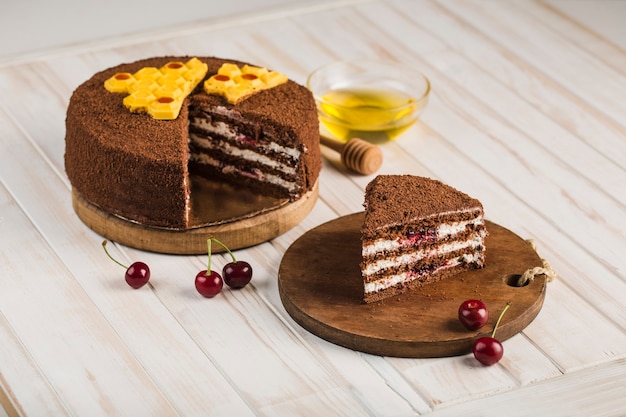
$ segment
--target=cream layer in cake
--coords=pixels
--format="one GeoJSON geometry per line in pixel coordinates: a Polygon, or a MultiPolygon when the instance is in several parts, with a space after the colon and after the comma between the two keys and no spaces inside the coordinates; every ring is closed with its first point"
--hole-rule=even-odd
{"type": "MultiPolygon", "coordinates": [[[[221,107],[194,112],[190,117],[190,132],[189,136],[190,148],[189,162],[197,170],[209,170],[225,176],[238,176],[282,190],[282,194],[298,197],[299,190],[297,165],[303,150],[293,146],[288,146],[278,143],[269,131],[264,134],[262,138],[255,134],[254,128],[243,122],[237,113],[221,107]]],[[[293,141],[287,141],[283,143],[289,144],[293,141]]]]}
{"type": "Polygon", "coordinates": [[[364,302],[373,302],[401,293],[410,288],[417,287],[449,277],[467,269],[484,267],[485,258],[485,239],[487,235],[481,202],[436,180],[406,175],[378,177],[367,186],[365,200],[366,216],[362,230],[362,253],[361,272],[364,284],[364,302]]]}

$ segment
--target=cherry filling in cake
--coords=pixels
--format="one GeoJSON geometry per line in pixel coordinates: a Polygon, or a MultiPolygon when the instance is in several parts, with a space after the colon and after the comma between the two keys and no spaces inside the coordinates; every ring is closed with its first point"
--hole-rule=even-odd
{"type": "Polygon", "coordinates": [[[371,302],[402,293],[406,290],[443,279],[470,268],[483,268],[485,260],[485,250],[484,241],[487,234],[484,221],[482,204],[476,200],[457,190],[438,181],[426,178],[404,175],[377,176],[367,187],[365,201],[365,220],[362,229],[362,257],[361,270],[364,283],[364,302],[371,302]]]}
{"type": "Polygon", "coordinates": [[[260,129],[258,124],[247,122],[236,111],[223,107],[200,108],[190,107],[189,147],[190,145],[189,166],[191,174],[198,173],[215,178],[224,178],[231,182],[246,185],[254,184],[256,189],[262,189],[274,197],[298,198],[303,189],[302,176],[298,174],[298,164],[303,151],[302,146],[295,145],[296,141],[286,141],[266,129],[260,129]]]}
{"type": "Polygon", "coordinates": [[[365,293],[370,294],[396,286],[403,287],[414,281],[423,283],[447,269],[460,268],[465,269],[465,266],[480,266],[484,261],[484,240],[486,233],[482,219],[477,217],[469,221],[455,222],[432,228],[425,232],[415,233],[411,231],[407,232],[405,236],[392,239],[378,239],[363,247],[362,252],[364,259],[368,260],[362,272],[365,282],[365,293]]]}

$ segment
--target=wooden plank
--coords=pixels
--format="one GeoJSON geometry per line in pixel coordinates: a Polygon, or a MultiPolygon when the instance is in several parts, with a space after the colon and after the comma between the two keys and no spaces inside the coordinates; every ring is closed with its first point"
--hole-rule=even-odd
{"type": "Polygon", "coordinates": [[[626,127],[626,117],[624,117],[626,106],[621,99],[626,91],[625,75],[591,56],[575,44],[568,44],[546,26],[536,23],[533,17],[519,12],[514,8],[499,6],[487,7],[485,3],[473,1],[466,2],[448,1],[446,7],[486,35],[503,48],[514,51],[517,56],[545,74],[558,74],[558,83],[577,97],[592,109],[596,109],[617,123],[622,127],[626,127]],[[531,32],[525,28],[532,28],[531,32]]]}
{"type": "Polygon", "coordinates": [[[441,407],[431,414],[434,417],[457,416],[461,415],[490,417],[503,416],[519,417],[531,415],[554,415],[574,417],[601,416],[621,416],[626,414],[626,376],[626,360],[622,359],[564,375],[564,376],[528,385],[515,390],[486,397],[448,407],[441,407]]]}
{"type": "MultiPolygon", "coordinates": [[[[225,289],[219,296],[209,300],[198,295],[193,287],[193,278],[197,272],[206,267],[206,257],[191,259],[187,262],[177,262],[173,257],[151,253],[143,253],[141,258],[160,271],[160,280],[153,283],[160,299],[177,318],[197,345],[210,356],[220,371],[240,393],[255,410],[269,410],[290,404],[301,409],[303,413],[314,412],[307,408],[312,400],[317,399],[319,410],[331,413],[338,413],[340,409],[358,413],[364,411],[346,390],[347,389],[328,367],[313,356],[299,338],[277,318],[273,309],[268,309],[263,298],[256,295],[255,286],[263,286],[265,281],[274,279],[272,275],[266,275],[262,268],[255,272],[251,285],[239,291],[225,289]]],[[[212,260],[215,269],[220,270],[227,261],[222,254],[212,260]]],[[[239,259],[245,259],[238,250],[239,259]]]]}
{"type": "Polygon", "coordinates": [[[541,0],[537,2],[518,1],[513,5],[518,11],[529,14],[546,26],[558,33],[562,38],[583,49],[589,54],[620,72],[626,67],[626,54],[623,49],[626,45],[624,37],[617,34],[613,36],[606,36],[602,29],[609,29],[622,26],[617,24],[623,12],[623,6],[618,3],[604,3],[600,9],[592,2],[575,2],[555,0],[541,0]],[[590,6],[593,12],[588,14],[584,9],[590,6]],[[591,16],[594,12],[598,12],[598,16],[591,16]],[[576,10],[579,6],[583,6],[580,11],[576,10]],[[608,9],[614,7],[613,11],[608,9]]]}
{"type": "MultiPolygon", "coordinates": [[[[622,162],[626,156],[626,147],[622,139],[626,130],[596,111],[570,91],[559,85],[559,81],[534,68],[532,62],[524,61],[491,41],[469,22],[463,22],[462,18],[425,2],[419,9],[421,13],[408,13],[413,21],[425,30],[418,37],[436,36],[441,44],[440,51],[434,53],[419,44],[411,47],[424,56],[428,56],[428,63],[449,77],[451,81],[462,87],[479,100],[481,104],[495,111],[544,151],[553,154],[560,163],[574,164],[581,176],[587,178],[623,204],[626,200],[622,195],[623,184],[617,179],[623,176],[625,167],[622,162]]],[[[405,25],[402,21],[393,36],[402,42],[400,31],[405,25]]],[[[403,9],[416,9],[415,3],[402,4],[403,9]]]]}
{"type": "MultiPolygon", "coordinates": [[[[1,311],[0,312],[0,337],[2,341],[0,345],[0,412],[3,408],[7,414],[12,417],[22,415],[46,415],[65,416],[70,414],[52,388],[47,382],[45,377],[37,366],[1,311]]],[[[2,189],[3,194],[7,191],[2,189]]]]}
{"type": "MultiPolygon", "coordinates": [[[[0,240],[0,262],[3,266],[0,300],[3,316],[23,345],[25,353],[45,377],[23,387],[24,379],[8,375],[7,385],[14,394],[13,403],[20,404],[29,401],[29,388],[40,388],[48,382],[69,414],[92,415],[122,414],[128,410],[142,411],[155,414],[166,412],[176,415],[175,410],[145,372],[107,321],[99,312],[82,288],[9,196],[3,186],[0,190],[0,208],[3,218],[0,228],[0,233],[7,238],[0,240]],[[23,273],[24,265],[28,265],[28,274],[23,273]]],[[[45,406],[55,408],[55,401],[51,401],[45,406]]],[[[41,396],[51,395],[44,389],[41,396]]]]}
{"type": "MultiPolygon", "coordinates": [[[[578,32],[585,32],[586,35],[593,37],[606,43],[610,43],[624,51],[626,48],[626,38],[623,31],[623,18],[626,12],[624,5],[620,2],[609,2],[605,3],[600,7],[593,1],[545,0],[540,0],[539,2],[543,8],[550,8],[554,12],[548,17],[555,22],[545,22],[548,26],[553,27],[561,24],[558,18],[553,15],[557,14],[566,19],[571,20],[571,25],[583,29],[578,32]]],[[[596,53],[601,56],[605,51],[600,47],[596,53]]],[[[604,55],[602,59],[613,59],[604,55]]],[[[579,39],[579,34],[574,36],[579,39]]]]}

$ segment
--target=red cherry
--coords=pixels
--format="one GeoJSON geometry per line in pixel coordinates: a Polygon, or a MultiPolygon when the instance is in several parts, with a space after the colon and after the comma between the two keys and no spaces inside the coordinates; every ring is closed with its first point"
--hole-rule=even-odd
{"type": "Polygon", "coordinates": [[[492,337],[481,337],[476,340],[473,345],[473,353],[475,358],[484,365],[490,366],[498,362],[503,356],[503,346],[498,340],[492,337]]]}
{"type": "Polygon", "coordinates": [[[483,301],[475,299],[471,299],[463,302],[460,306],[458,312],[458,318],[465,327],[470,330],[477,330],[487,323],[489,316],[487,308],[483,301]]]}
{"type": "Polygon", "coordinates": [[[102,247],[107,255],[111,260],[124,268],[126,268],[125,279],[129,286],[135,289],[140,288],[148,282],[150,278],[150,270],[147,264],[140,262],[135,262],[129,267],[124,265],[111,256],[106,247],[108,241],[104,240],[102,243],[102,247]]]}
{"type": "Polygon", "coordinates": [[[249,283],[252,277],[252,268],[247,262],[241,261],[237,261],[232,253],[227,246],[217,239],[212,237],[207,239],[208,264],[206,270],[202,271],[196,275],[195,284],[199,293],[206,297],[212,298],[222,290],[223,282],[232,288],[242,288],[249,283]],[[232,261],[224,266],[222,271],[224,278],[216,272],[211,270],[211,250],[212,242],[215,242],[224,248],[230,254],[232,261]]]}
{"type": "Polygon", "coordinates": [[[223,278],[225,283],[230,287],[235,289],[239,289],[245,287],[250,281],[252,277],[252,268],[249,263],[242,261],[234,261],[225,265],[222,272],[223,278]]]}
{"type": "Polygon", "coordinates": [[[211,271],[203,270],[196,275],[195,280],[195,286],[198,292],[203,296],[208,298],[212,298],[219,294],[222,289],[223,285],[223,281],[221,276],[216,271],[211,271]]]}
{"type": "Polygon", "coordinates": [[[135,289],[139,288],[146,284],[149,280],[150,276],[150,271],[148,266],[145,263],[137,261],[130,265],[125,274],[125,279],[129,286],[135,289]]]}
{"type": "Polygon", "coordinates": [[[483,364],[489,366],[498,362],[503,356],[503,347],[500,341],[495,338],[495,333],[504,314],[510,306],[508,302],[500,314],[493,330],[491,337],[481,337],[476,340],[473,345],[472,351],[476,359],[483,364]]]}
{"type": "MultiPolygon", "coordinates": [[[[216,238],[209,238],[208,242],[209,258],[210,256],[211,246],[211,242],[215,242],[221,246],[227,251],[233,261],[225,265],[222,271],[224,282],[230,287],[234,289],[239,289],[245,287],[251,280],[253,272],[250,264],[244,261],[238,261],[232,252],[226,245],[216,238]]],[[[209,270],[210,268],[210,259],[209,260],[209,270]]]]}

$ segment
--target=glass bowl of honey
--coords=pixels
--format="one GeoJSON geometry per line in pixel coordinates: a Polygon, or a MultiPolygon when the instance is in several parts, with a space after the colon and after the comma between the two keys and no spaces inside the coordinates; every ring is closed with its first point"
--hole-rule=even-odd
{"type": "Polygon", "coordinates": [[[355,136],[373,143],[381,143],[394,139],[416,122],[426,107],[430,91],[430,82],[427,77],[415,69],[399,63],[370,60],[354,60],[333,62],[317,69],[310,74],[307,80],[307,87],[312,93],[316,101],[320,123],[333,135],[340,140],[346,141],[355,136]]]}

